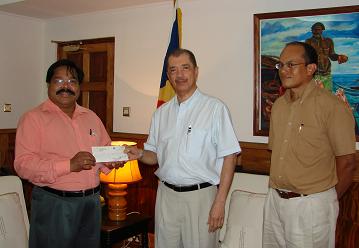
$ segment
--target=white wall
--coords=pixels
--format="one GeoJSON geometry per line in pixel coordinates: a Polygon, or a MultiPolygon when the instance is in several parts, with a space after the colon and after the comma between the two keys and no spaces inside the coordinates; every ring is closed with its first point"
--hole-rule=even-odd
{"type": "MultiPolygon", "coordinates": [[[[278,0],[274,1],[264,0],[183,0],[179,2],[183,13],[183,47],[192,50],[196,55],[200,70],[198,85],[202,91],[220,98],[227,104],[231,112],[236,131],[241,141],[260,142],[268,142],[266,137],[256,137],[252,135],[253,90],[253,14],[258,13],[343,6],[359,4],[358,0],[324,0],[310,1],[278,0]]],[[[137,7],[55,19],[46,22],[46,26],[44,34],[45,46],[45,68],[56,59],[56,46],[50,43],[51,40],[74,40],[114,36],[116,40],[115,51],[115,92],[114,115],[114,131],[134,133],[148,133],[151,115],[155,109],[163,60],[167,47],[173,14],[171,2],[137,7]],[[122,117],[122,106],[131,106],[131,117],[122,117]]],[[[27,103],[35,105],[39,103],[37,99],[27,103]]],[[[46,91],[42,90],[42,97],[46,98],[46,91]]],[[[40,93],[37,89],[35,94],[40,93]]]]}
{"type": "Polygon", "coordinates": [[[8,15],[4,13],[0,13],[0,109],[0,129],[15,128],[18,120],[21,114],[39,103],[42,98],[43,87],[45,86],[44,79],[43,63],[44,59],[44,22],[36,19],[8,15]],[[4,102],[12,104],[12,112],[2,112],[4,102]]]}

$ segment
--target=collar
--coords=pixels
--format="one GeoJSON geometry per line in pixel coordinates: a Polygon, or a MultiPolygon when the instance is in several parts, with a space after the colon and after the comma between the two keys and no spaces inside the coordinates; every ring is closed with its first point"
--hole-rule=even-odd
{"type": "Polygon", "coordinates": [[[197,88],[193,94],[187,99],[181,103],[179,103],[177,96],[177,95],[173,98],[175,98],[174,100],[176,105],[178,106],[182,105],[180,106],[185,106],[189,105],[188,106],[192,105],[192,103],[198,99],[202,94],[198,88],[197,88]]]}
{"type": "MultiPolygon", "coordinates": [[[[59,112],[64,113],[58,106],[49,99],[48,99],[42,104],[41,109],[42,111],[53,112],[59,112]]],[[[75,109],[73,115],[73,117],[79,115],[88,111],[87,109],[81,106],[76,103],[75,109]]]]}
{"type": "Polygon", "coordinates": [[[285,100],[286,98],[287,103],[291,103],[293,102],[300,101],[300,103],[302,103],[312,91],[317,85],[314,80],[313,78],[306,86],[299,96],[295,101],[292,101],[290,95],[290,90],[286,90],[285,94],[284,95],[285,100]]]}

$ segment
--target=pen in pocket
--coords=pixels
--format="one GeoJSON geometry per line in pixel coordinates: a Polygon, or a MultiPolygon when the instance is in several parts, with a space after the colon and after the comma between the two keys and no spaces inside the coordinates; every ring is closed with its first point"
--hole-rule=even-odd
{"type": "Polygon", "coordinates": [[[300,124],[299,128],[299,132],[301,132],[304,127],[304,124],[300,124]]]}

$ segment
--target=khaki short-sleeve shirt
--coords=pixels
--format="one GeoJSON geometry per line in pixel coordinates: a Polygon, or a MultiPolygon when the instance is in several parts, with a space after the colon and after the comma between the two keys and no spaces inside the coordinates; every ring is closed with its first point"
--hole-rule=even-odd
{"type": "Polygon", "coordinates": [[[323,191],[335,186],[338,180],[336,173],[336,161],[334,157],[355,153],[355,124],[352,112],[346,105],[335,96],[327,90],[317,87],[312,80],[306,87],[301,97],[294,101],[290,101],[289,90],[274,103],[271,116],[269,140],[269,147],[272,151],[270,174],[270,187],[275,188],[284,189],[303,194],[310,194],[323,191]]]}

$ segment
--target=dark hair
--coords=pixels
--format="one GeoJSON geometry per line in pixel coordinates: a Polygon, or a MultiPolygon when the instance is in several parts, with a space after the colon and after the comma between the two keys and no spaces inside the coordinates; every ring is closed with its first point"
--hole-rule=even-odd
{"type": "Polygon", "coordinates": [[[178,57],[183,54],[187,54],[188,55],[191,62],[194,66],[195,67],[197,67],[197,64],[196,59],[193,53],[189,50],[181,48],[177,48],[170,52],[169,52],[166,58],[166,69],[168,69],[168,61],[169,57],[178,57]]]}
{"type": "Polygon", "coordinates": [[[60,59],[51,65],[48,69],[46,77],[46,82],[49,83],[50,83],[56,69],[60,67],[65,66],[66,67],[68,72],[70,72],[73,77],[77,79],[79,83],[82,83],[84,76],[82,69],[77,66],[76,65],[73,61],[66,59],[60,59]]]}
{"type": "Polygon", "coordinates": [[[312,32],[317,26],[319,26],[323,29],[321,30],[325,30],[325,28],[324,24],[320,22],[317,22],[313,24],[311,28],[312,32]]]}
{"type": "Polygon", "coordinates": [[[304,52],[303,56],[306,64],[314,64],[318,65],[318,56],[316,51],[315,48],[308,44],[303,42],[295,41],[293,42],[287,43],[286,46],[300,46],[304,48],[304,52]]]}

